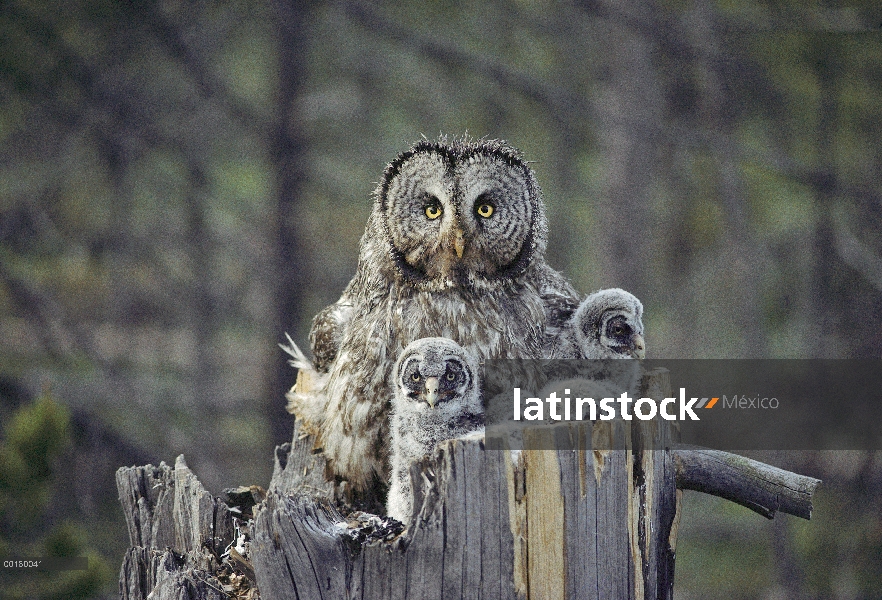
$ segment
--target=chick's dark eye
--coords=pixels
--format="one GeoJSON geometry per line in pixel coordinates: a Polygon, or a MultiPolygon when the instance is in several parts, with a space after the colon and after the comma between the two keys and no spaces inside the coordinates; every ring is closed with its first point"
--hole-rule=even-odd
{"type": "Polygon", "coordinates": [[[613,337],[623,337],[631,334],[631,328],[623,319],[617,318],[608,323],[606,331],[608,336],[613,337]]]}

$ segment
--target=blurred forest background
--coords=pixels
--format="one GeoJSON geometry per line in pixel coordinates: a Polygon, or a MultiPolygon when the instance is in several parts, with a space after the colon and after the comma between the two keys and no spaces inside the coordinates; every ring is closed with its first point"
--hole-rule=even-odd
{"type": "MultiPolygon", "coordinates": [[[[352,275],[373,189],[386,163],[421,136],[469,134],[507,139],[531,160],[546,196],[551,232],[549,260],[583,292],[620,285],[644,301],[649,358],[882,358],[882,9],[877,2],[704,0],[416,2],[209,1],[3,0],[0,4],[0,490],[0,555],[91,555],[91,571],[5,583],[6,597],[115,597],[116,573],[128,542],[112,475],[118,466],[172,461],[181,452],[209,490],[269,481],[274,445],[289,440],[293,421],[284,411],[283,393],[295,380],[277,344],[287,331],[304,347],[312,315],[335,300],[352,275]]],[[[824,479],[811,523],[781,516],[770,522],[722,500],[687,493],[680,532],[675,590],[679,598],[882,598],[882,458],[878,453],[779,453],[766,461],[824,479]]]]}

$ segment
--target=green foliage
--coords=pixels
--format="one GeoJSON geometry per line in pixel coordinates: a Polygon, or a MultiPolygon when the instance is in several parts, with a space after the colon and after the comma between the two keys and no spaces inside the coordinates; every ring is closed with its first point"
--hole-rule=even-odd
{"type": "Polygon", "coordinates": [[[52,465],[69,441],[69,413],[65,407],[52,399],[49,394],[44,394],[35,402],[16,411],[4,428],[4,438],[0,448],[0,506],[4,510],[0,518],[17,529],[29,526],[37,522],[46,507],[51,489],[52,465]]]}
{"type": "MultiPolygon", "coordinates": [[[[109,585],[115,579],[115,569],[111,567],[106,559],[93,550],[89,550],[84,547],[78,546],[70,548],[74,551],[67,556],[87,557],[88,569],[52,572],[4,573],[0,576],[0,590],[5,600],[86,600],[107,592],[109,585]]],[[[27,556],[51,556],[47,553],[30,552],[27,556]]],[[[15,556],[23,555],[20,549],[15,556]]]]}
{"type": "Polygon", "coordinates": [[[4,449],[19,455],[26,466],[27,472],[25,476],[28,481],[43,482],[49,477],[53,461],[69,441],[69,411],[61,404],[57,402],[48,394],[44,394],[36,402],[17,411],[10,423],[5,428],[5,436],[4,449]]]}
{"type": "Polygon", "coordinates": [[[57,460],[70,444],[70,414],[66,407],[45,393],[33,403],[20,407],[4,425],[0,456],[0,557],[36,558],[41,557],[88,557],[88,569],[83,571],[41,572],[4,571],[0,577],[3,598],[72,599],[92,598],[113,580],[114,574],[106,559],[88,546],[86,530],[72,521],[66,520],[48,528],[45,520],[50,508],[57,460]]]}
{"type": "Polygon", "coordinates": [[[76,554],[85,544],[84,533],[82,529],[76,525],[70,522],[64,522],[54,529],[46,538],[44,542],[45,550],[47,556],[58,557],[67,557],[76,556],[76,554]]]}

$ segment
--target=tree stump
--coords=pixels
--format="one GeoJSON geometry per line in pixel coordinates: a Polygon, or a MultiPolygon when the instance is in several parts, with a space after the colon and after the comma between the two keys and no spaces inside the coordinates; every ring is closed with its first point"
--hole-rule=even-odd
{"type": "Polygon", "coordinates": [[[233,514],[224,502],[212,497],[204,488],[180,456],[173,469],[162,462],[159,467],[149,466],[118,469],[116,477],[118,490],[125,514],[131,546],[123,561],[120,574],[120,599],[142,600],[152,593],[151,598],[156,600],[192,598],[217,599],[228,598],[215,574],[219,565],[219,557],[235,537],[233,514]]]}
{"type": "MultiPolygon", "coordinates": [[[[666,422],[618,421],[523,430],[524,450],[512,451],[494,438],[444,441],[434,455],[411,468],[418,513],[407,532],[396,522],[366,513],[341,514],[333,502],[334,484],[325,479],[325,462],[308,437],[300,439],[296,428],[293,442],[277,448],[274,472],[266,499],[254,508],[247,568],[238,572],[249,573],[263,598],[331,599],[492,598],[563,599],[567,598],[672,599],[680,487],[725,495],[770,517],[777,510],[809,516],[811,495],[819,482],[726,453],[675,448],[666,422]]],[[[181,598],[244,597],[242,589],[255,598],[254,586],[235,587],[217,573],[229,562],[223,551],[235,540],[238,521],[224,503],[209,496],[179,457],[174,470],[166,466],[119,469],[117,480],[133,546],[122,565],[120,584],[122,598],[181,598]]],[[[667,371],[650,372],[643,384],[648,396],[669,395],[667,371]]]]}

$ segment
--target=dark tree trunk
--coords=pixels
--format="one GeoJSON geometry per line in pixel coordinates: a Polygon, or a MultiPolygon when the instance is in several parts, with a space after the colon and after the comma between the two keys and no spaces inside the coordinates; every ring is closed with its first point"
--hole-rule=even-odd
{"type": "MultiPolygon", "coordinates": [[[[276,302],[276,331],[289,333],[296,340],[306,339],[306,332],[302,331],[298,317],[303,298],[303,291],[309,280],[307,250],[303,245],[299,225],[302,221],[298,213],[307,171],[306,145],[297,117],[296,102],[304,86],[307,70],[307,29],[311,3],[276,0],[273,4],[278,60],[278,82],[276,111],[272,132],[272,159],[276,176],[277,209],[276,216],[277,275],[274,282],[276,302]]],[[[271,421],[273,442],[279,444],[290,438],[291,418],[284,410],[284,395],[293,384],[295,372],[288,366],[282,352],[277,352],[274,364],[274,372],[268,415],[271,421]]]]}

